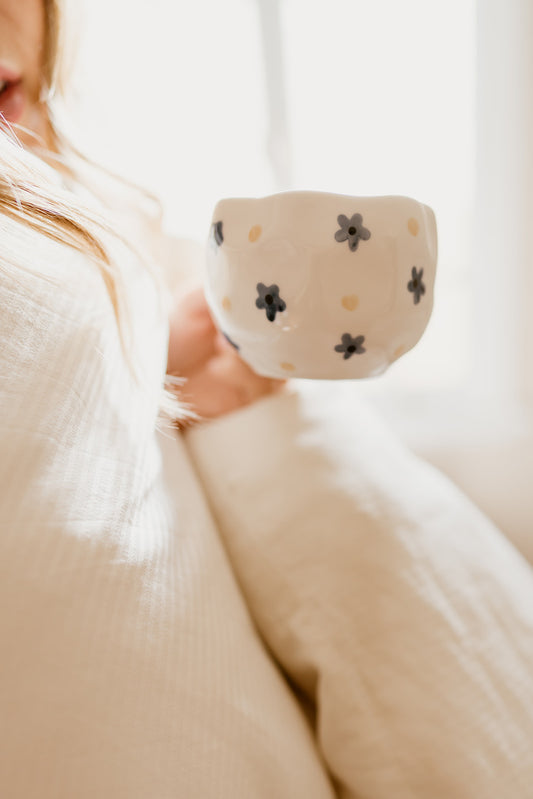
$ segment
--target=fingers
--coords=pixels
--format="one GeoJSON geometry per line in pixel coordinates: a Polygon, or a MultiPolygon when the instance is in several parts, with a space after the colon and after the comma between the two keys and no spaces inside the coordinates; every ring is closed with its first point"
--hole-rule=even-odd
{"type": "Polygon", "coordinates": [[[167,364],[167,373],[174,374],[187,375],[197,369],[215,353],[217,330],[209,312],[202,289],[198,287],[176,298],[176,303],[169,319],[169,340],[167,364]]]}
{"type": "Polygon", "coordinates": [[[245,406],[263,397],[280,390],[286,381],[270,379],[256,375],[245,362],[240,359],[229,345],[230,349],[226,349],[207,362],[205,367],[189,376],[180,393],[180,397],[191,405],[193,409],[203,418],[215,418],[245,406]]]}
{"type": "Polygon", "coordinates": [[[191,315],[197,315],[201,316],[210,315],[209,308],[205,296],[204,290],[201,284],[185,288],[185,290],[177,291],[175,295],[176,305],[182,306],[186,307],[191,315]]]}
{"type": "Polygon", "coordinates": [[[279,391],[287,381],[262,377],[256,374],[240,357],[234,348],[216,327],[209,311],[202,286],[198,285],[177,294],[174,307],[169,320],[169,346],[167,366],[167,373],[186,377],[186,382],[177,392],[180,398],[190,406],[203,419],[215,418],[247,405],[266,395],[279,391]]]}

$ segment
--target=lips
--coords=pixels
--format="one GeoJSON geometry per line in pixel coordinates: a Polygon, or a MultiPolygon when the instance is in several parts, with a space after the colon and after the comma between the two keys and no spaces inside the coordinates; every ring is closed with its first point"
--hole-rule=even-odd
{"type": "Polygon", "coordinates": [[[19,121],[24,113],[25,103],[25,98],[21,76],[3,65],[0,65],[0,113],[9,123],[15,123],[19,121]]]}

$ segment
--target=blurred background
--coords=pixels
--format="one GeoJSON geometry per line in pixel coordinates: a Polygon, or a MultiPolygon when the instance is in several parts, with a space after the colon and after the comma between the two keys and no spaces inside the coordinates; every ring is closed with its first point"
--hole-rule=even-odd
{"type": "Polygon", "coordinates": [[[77,141],[88,155],[156,193],[165,205],[165,228],[179,237],[206,240],[214,204],[224,196],[257,196],[290,189],[309,189],[356,195],[398,194],[412,196],[435,209],[439,232],[439,260],[433,317],[422,341],[383,376],[369,381],[301,381],[306,390],[325,394],[329,403],[345,403],[353,393],[367,397],[409,446],[450,475],[533,562],[533,261],[529,239],[533,216],[533,3],[526,0],[270,0],[79,0],[79,38],[74,65],[72,105],[77,141]]]}

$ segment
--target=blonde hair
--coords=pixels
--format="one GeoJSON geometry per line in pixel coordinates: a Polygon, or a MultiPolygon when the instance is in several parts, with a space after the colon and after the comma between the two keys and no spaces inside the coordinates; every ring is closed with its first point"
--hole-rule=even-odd
{"type": "MultiPolygon", "coordinates": [[[[77,198],[74,193],[67,192],[50,179],[50,165],[75,180],[83,171],[83,166],[89,165],[95,170],[99,169],[73,147],[61,133],[56,123],[53,109],[55,102],[65,93],[68,51],[66,47],[65,0],[44,0],[45,22],[45,37],[42,65],[41,103],[46,114],[47,142],[39,142],[35,136],[36,146],[29,148],[23,147],[17,137],[16,126],[9,126],[0,115],[0,212],[59,242],[67,245],[91,258],[102,277],[113,308],[124,356],[137,383],[139,379],[128,355],[127,344],[130,321],[128,317],[120,270],[111,257],[104,243],[105,236],[117,236],[117,232],[107,224],[104,218],[77,198]]],[[[197,415],[184,403],[178,401],[176,391],[184,379],[167,376],[159,410],[166,416],[182,422],[198,420],[197,415]]],[[[159,203],[146,192],[142,192],[144,199],[149,198],[153,214],[161,215],[159,203]]],[[[107,177],[120,182],[139,194],[141,190],[104,170],[107,177]]],[[[160,280],[159,276],[151,269],[154,280],[160,280]]]]}
{"type": "Polygon", "coordinates": [[[47,143],[40,142],[36,135],[33,151],[17,146],[16,126],[2,125],[3,138],[0,151],[0,208],[2,212],[27,224],[36,230],[83,253],[91,255],[101,273],[113,307],[119,328],[122,333],[119,297],[120,273],[111,260],[99,234],[107,227],[104,221],[69,193],[67,202],[63,192],[48,180],[40,162],[42,158],[53,161],[64,172],[75,178],[74,151],[55,126],[52,108],[54,98],[65,90],[64,0],[44,0],[45,20],[45,37],[42,62],[42,82],[40,100],[46,113],[47,143]]]}

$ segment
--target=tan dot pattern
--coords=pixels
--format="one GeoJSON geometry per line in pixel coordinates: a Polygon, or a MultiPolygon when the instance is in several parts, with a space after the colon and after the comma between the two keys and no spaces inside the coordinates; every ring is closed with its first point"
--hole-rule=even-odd
{"type": "Polygon", "coordinates": [[[282,369],[286,370],[287,371],[291,371],[295,370],[295,366],[293,364],[286,362],[282,362],[280,365],[282,369]]]}
{"type": "Polygon", "coordinates": [[[221,303],[224,310],[229,311],[231,310],[231,301],[228,296],[224,296],[221,303]]]}
{"type": "Polygon", "coordinates": [[[259,225],[254,225],[250,230],[248,235],[249,241],[253,243],[253,242],[257,241],[260,236],[262,232],[262,227],[259,225]]]}
{"type": "Polygon", "coordinates": [[[414,218],[410,218],[408,221],[407,226],[409,231],[413,236],[417,236],[420,227],[418,221],[414,218]]]}
{"type": "Polygon", "coordinates": [[[343,307],[347,310],[352,311],[356,309],[359,304],[359,300],[357,295],[347,295],[342,298],[341,302],[343,307]]]}

